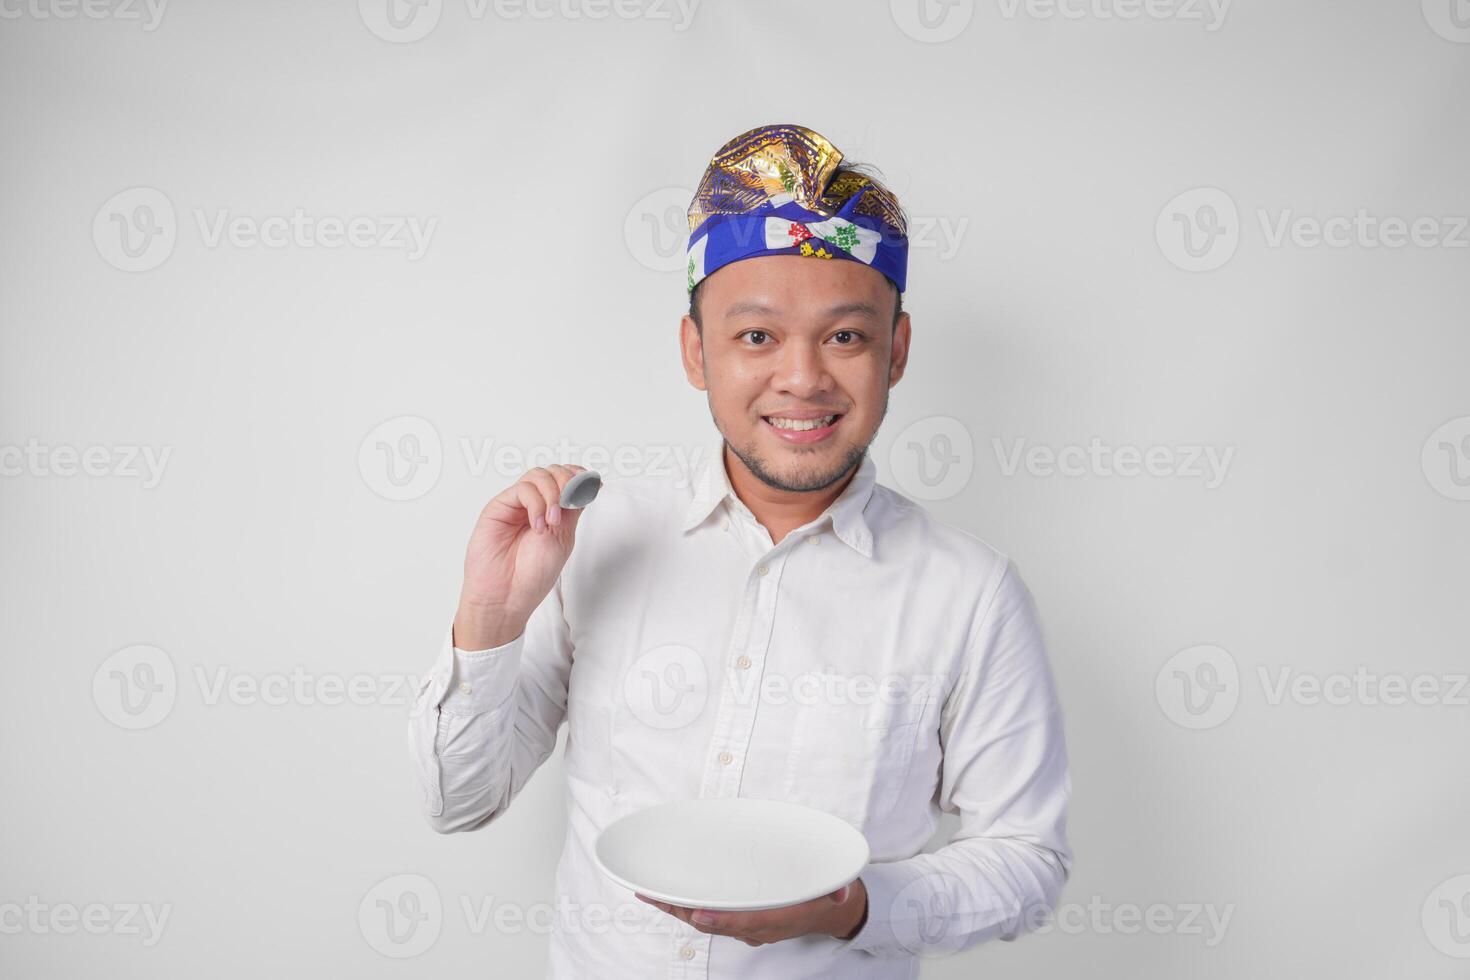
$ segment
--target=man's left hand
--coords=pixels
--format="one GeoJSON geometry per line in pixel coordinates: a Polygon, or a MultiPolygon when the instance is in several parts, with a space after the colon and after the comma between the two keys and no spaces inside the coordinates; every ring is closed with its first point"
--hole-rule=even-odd
{"type": "Polygon", "coordinates": [[[822,934],[845,940],[856,934],[866,920],[867,892],[860,878],[834,892],[810,901],[778,908],[753,911],[727,911],[698,909],[668,904],[634,893],[638,899],[682,920],[702,932],[733,937],[753,947],[810,934],[822,934]]]}

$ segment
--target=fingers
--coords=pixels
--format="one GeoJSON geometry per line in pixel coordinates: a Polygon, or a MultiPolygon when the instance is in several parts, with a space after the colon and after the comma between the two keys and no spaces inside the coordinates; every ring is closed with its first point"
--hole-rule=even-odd
{"type": "Polygon", "coordinates": [[[652,899],[637,893],[634,894],[638,899],[682,920],[688,922],[693,910],[652,899]]]}
{"type": "Polygon", "coordinates": [[[556,477],[547,469],[538,467],[527,471],[522,477],[521,481],[534,487],[541,497],[537,505],[542,518],[542,524],[533,523],[533,528],[539,532],[547,525],[554,526],[561,524],[561,509],[557,504],[560,494],[560,487],[556,477]]]}
{"type": "Polygon", "coordinates": [[[575,474],[584,470],[582,466],[553,464],[548,467],[536,467],[525,472],[518,481],[491,502],[507,504],[524,512],[526,522],[534,531],[540,533],[563,525],[566,514],[558,503],[562,488],[575,474]]]}
{"type": "Polygon", "coordinates": [[[584,466],[554,464],[547,468],[555,481],[555,497],[548,509],[552,527],[574,529],[582,511],[576,507],[564,508],[560,506],[561,495],[568,483],[579,473],[586,471],[584,466]]]}
{"type": "Polygon", "coordinates": [[[640,894],[634,893],[638,899],[652,905],[666,913],[698,928],[700,927],[691,921],[692,915],[696,910],[688,907],[678,906],[649,898],[640,894]]]}
{"type": "Polygon", "coordinates": [[[669,904],[649,898],[635,892],[635,897],[685,922],[700,932],[738,939],[754,948],[775,940],[771,930],[780,924],[762,913],[721,913],[669,904]]]}
{"type": "Polygon", "coordinates": [[[540,532],[547,525],[546,514],[548,506],[544,490],[534,482],[523,477],[504,492],[503,498],[509,497],[508,502],[517,507],[524,513],[526,522],[530,525],[533,531],[540,532]]]}
{"type": "Polygon", "coordinates": [[[723,936],[740,940],[751,946],[758,946],[780,939],[782,935],[778,927],[763,920],[752,920],[744,917],[722,918],[706,921],[693,915],[691,910],[691,917],[687,921],[697,930],[706,934],[723,936]]]}

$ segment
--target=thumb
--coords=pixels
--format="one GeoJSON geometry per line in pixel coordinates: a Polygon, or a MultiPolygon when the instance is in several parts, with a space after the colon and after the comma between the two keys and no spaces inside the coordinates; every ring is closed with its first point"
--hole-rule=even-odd
{"type": "Polygon", "coordinates": [[[579,520],[582,513],[585,508],[571,508],[561,507],[560,510],[560,522],[555,530],[569,532],[575,531],[579,520]]]}

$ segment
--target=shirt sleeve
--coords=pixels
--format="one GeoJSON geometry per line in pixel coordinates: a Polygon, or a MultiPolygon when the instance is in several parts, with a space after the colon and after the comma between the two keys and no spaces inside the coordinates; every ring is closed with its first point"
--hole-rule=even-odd
{"type": "Polygon", "coordinates": [[[857,934],[839,945],[881,957],[951,954],[993,938],[1009,941],[1048,920],[1070,871],[1073,857],[1066,838],[1066,810],[1071,788],[1061,713],[1032,597],[1007,559],[972,631],[965,669],[944,703],[939,726],[943,757],[938,803],[943,812],[960,815],[960,826],[949,843],[933,852],[898,861],[870,863],[860,875],[868,893],[868,917],[857,934]]]}
{"type": "Polygon", "coordinates": [[[534,612],[521,635],[501,646],[472,652],[454,648],[450,627],[431,672],[422,680],[409,717],[409,745],[425,815],[432,828],[441,834],[481,829],[506,810],[531,776],[554,749],[559,729],[565,718],[572,646],[562,598],[561,578],[534,612]]]}

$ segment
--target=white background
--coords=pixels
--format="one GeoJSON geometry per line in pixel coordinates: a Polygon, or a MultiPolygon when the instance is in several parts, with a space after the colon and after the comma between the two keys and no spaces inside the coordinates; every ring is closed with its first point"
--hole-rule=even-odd
{"type": "Polygon", "coordinates": [[[923,976],[1470,977],[1470,786],[1464,770],[1470,530],[1469,236],[1470,192],[1470,9],[1462,0],[1133,4],[1127,0],[847,3],[655,3],[430,4],[395,29],[376,3],[187,2],[149,8],[0,0],[0,550],[4,671],[0,691],[0,975],[33,977],[541,975],[545,929],[476,927],[463,905],[547,903],[564,826],[559,752],[488,832],[439,838],[420,817],[406,754],[404,676],[427,671],[453,608],[464,541],[479,505],[515,477],[473,455],[486,445],[630,448],[638,461],[702,444],[713,429],[677,362],[684,207],[711,153],[760,123],[800,122],[881,172],[913,216],[911,363],[873,450],[882,480],[1013,556],[1038,599],[1064,705],[1073,767],[1075,870],[1052,931],[926,963],[923,976]],[[442,902],[410,959],[371,925],[398,874],[442,902]],[[221,217],[247,230],[298,210],[323,231],[268,246],[211,232],[221,217]],[[1121,447],[1158,448],[1156,473],[1117,474],[1121,447]],[[395,245],[395,218],[431,228],[422,256],[395,245]],[[329,246],[331,223],[366,218],[363,244],[329,246]],[[365,685],[367,704],[320,704],[333,683],[365,685]],[[128,904],[168,911],[161,936],[122,914],[128,904]],[[1367,216],[1315,244],[1308,222],[1367,216]],[[1393,223],[1423,218],[1418,240],[1391,246],[1393,223]],[[1186,456],[1208,448],[1230,461],[1216,477],[1186,456]],[[1305,675],[1342,703],[1276,685],[1305,675]],[[1418,677],[1424,703],[1381,704],[1418,677]],[[97,934],[66,925],[93,904],[97,934]]]}

